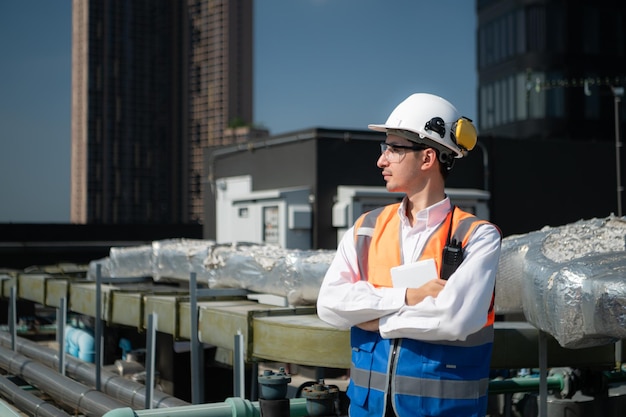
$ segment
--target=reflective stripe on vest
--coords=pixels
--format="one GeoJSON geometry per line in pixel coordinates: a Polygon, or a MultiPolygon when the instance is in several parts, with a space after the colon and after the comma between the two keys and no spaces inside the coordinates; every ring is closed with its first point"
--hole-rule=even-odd
{"type": "MultiPolygon", "coordinates": [[[[477,381],[471,381],[437,380],[422,378],[417,378],[402,376],[395,376],[396,385],[395,386],[395,394],[437,398],[458,399],[478,399],[488,390],[489,378],[482,378],[477,381]]],[[[350,376],[351,380],[357,385],[362,386],[367,386],[371,389],[383,392],[385,391],[387,382],[387,375],[379,372],[370,372],[359,369],[352,369],[350,376]]]]}

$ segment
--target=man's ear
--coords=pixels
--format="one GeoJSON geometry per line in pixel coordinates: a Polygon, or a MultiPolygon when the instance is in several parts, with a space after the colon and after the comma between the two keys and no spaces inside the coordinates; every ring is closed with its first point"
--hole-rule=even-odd
{"type": "Polygon", "coordinates": [[[436,159],[437,159],[437,155],[435,150],[431,148],[426,148],[422,153],[423,163],[426,164],[433,164],[436,159]]]}

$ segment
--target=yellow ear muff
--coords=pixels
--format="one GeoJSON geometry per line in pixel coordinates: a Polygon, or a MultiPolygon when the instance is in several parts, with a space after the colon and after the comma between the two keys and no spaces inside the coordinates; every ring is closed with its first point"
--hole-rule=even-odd
{"type": "Polygon", "coordinates": [[[457,144],[461,149],[465,151],[469,151],[473,149],[477,142],[477,134],[476,129],[470,119],[465,117],[461,117],[456,123],[454,130],[454,134],[456,139],[457,144]]]}

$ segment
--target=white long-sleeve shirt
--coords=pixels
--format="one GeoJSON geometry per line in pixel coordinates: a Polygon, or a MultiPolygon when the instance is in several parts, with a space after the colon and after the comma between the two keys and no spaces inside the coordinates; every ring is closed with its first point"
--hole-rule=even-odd
{"type": "MultiPolygon", "coordinates": [[[[486,322],[488,309],[491,302],[501,247],[501,236],[496,227],[490,224],[477,226],[464,251],[464,259],[462,263],[449,279],[441,292],[434,298],[429,296],[414,306],[405,305],[405,288],[377,288],[360,278],[353,227],[345,233],[338,246],[337,252],[326,274],[320,289],[317,302],[317,314],[322,320],[339,329],[347,329],[354,325],[379,318],[379,332],[383,338],[410,338],[428,341],[447,340],[465,340],[467,336],[481,329],[486,322]]],[[[401,247],[403,263],[414,262],[431,234],[446,217],[451,208],[449,197],[417,213],[413,227],[405,214],[406,198],[397,210],[401,220],[401,247]]]]}

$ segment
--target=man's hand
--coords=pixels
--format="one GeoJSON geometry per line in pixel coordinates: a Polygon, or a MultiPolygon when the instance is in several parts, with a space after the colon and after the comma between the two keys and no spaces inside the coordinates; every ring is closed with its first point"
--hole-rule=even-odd
{"type": "Polygon", "coordinates": [[[405,297],[405,301],[406,305],[412,306],[417,304],[428,296],[436,298],[441,291],[444,287],[447,281],[440,279],[434,279],[430,281],[418,288],[407,288],[405,297]]]}
{"type": "Polygon", "coordinates": [[[379,330],[379,319],[375,319],[355,325],[359,328],[363,330],[369,331],[376,332],[379,330]]]}

